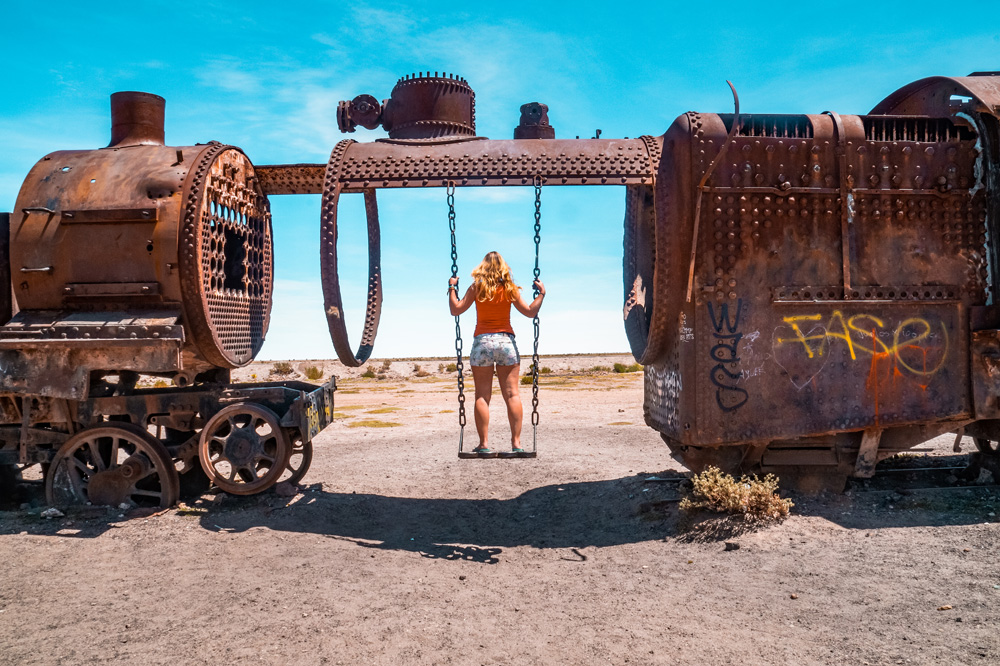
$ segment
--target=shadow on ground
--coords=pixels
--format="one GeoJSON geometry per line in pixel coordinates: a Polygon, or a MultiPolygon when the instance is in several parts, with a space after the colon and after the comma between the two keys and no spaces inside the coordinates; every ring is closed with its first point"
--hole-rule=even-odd
{"type": "MultiPolygon", "coordinates": [[[[671,538],[688,541],[722,541],[756,528],[733,518],[690,518],[677,508],[685,475],[675,472],[641,474],[610,480],[541,486],[509,499],[449,499],[417,498],[329,491],[318,484],[303,486],[298,496],[289,499],[272,493],[246,497],[204,495],[179,511],[198,516],[205,530],[239,533],[258,526],[280,531],[316,534],[356,543],[359,547],[417,552],[424,557],[494,563],[503,548],[521,546],[564,549],[610,546],[671,538]]],[[[997,521],[990,513],[1000,513],[1000,494],[996,485],[961,487],[940,484],[940,473],[915,471],[906,474],[907,483],[890,490],[885,480],[871,481],[867,490],[857,485],[845,495],[792,496],[796,503],[793,514],[821,517],[848,529],[957,525],[997,521]]],[[[120,525],[124,519],[119,511],[90,507],[85,511],[69,511],[65,518],[47,520],[18,511],[0,512],[0,534],[23,531],[43,535],[94,537],[120,525]],[[66,521],[73,521],[73,534],[65,534],[66,521]]],[[[149,515],[135,512],[130,517],[149,515]]]]}

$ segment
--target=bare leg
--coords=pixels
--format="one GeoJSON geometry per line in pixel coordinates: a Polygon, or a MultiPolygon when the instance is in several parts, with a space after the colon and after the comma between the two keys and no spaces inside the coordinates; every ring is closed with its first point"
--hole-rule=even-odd
{"type": "Polygon", "coordinates": [[[519,393],[519,364],[509,366],[497,366],[496,370],[500,385],[502,395],[506,403],[511,432],[511,448],[520,448],[520,438],[523,416],[523,409],[519,393]]]}
{"type": "Polygon", "coordinates": [[[494,371],[493,366],[471,366],[475,389],[475,395],[474,416],[476,427],[480,442],[480,447],[488,447],[488,429],[490,417],[489,410],[489,405],[491,397],[494,371]]]}

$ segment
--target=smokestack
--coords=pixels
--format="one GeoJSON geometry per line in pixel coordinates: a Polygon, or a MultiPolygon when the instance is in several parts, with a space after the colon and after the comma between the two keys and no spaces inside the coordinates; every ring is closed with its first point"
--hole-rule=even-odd
{"type": "Polygon", "coordinates": [[[155,94],[132,91],[114,92],[110,98],[112,127],[111,128],[111,142],[108,147],[118,147],[138,145],[164,145],[164,117],[165,99],[155,94]]]}

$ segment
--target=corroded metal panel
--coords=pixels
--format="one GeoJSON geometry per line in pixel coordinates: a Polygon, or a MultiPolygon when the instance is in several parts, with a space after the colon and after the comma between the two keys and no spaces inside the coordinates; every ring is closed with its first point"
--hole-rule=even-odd
{"type": "MultiPolygon", "coordinates": [[[[758,446],[840,433],[972,419],[969,368],[969,308],[985,305],[990,287],[987,175],[977,133],[959,119],[882,116],[742,116],[690,113],[678,118],[669,131],[654,190],[655,229],[632,225],[639,235],[630,247],[656,247],[654,270],[646,271],[654,289],[642,299],[653,304],[647,334],[630,340],[635,357],[647,363],[645,419],[677,447],[758,446]],[[701,191],[695,186],[721,149],[724,153],[701,191]],[[656,278],[657,272],[671,276],[665,288],[656,278]],[[687,274],[690,267],[689,301],[683,297],[687,274]]],[[[801,447],[789,449],[819,465],[842,455],[825,443],[803,455],[801,447]]],[[[643,263],[638,252],[624,275],[627,297],[635,266],[643,263]]]]}
{"type": "Polygon", "coordinates": [[[798,301],[759,305],[738,299],[736,304],[708,302],[700,309],[696,333],[698,367],[694,379],[698,392],[697,429],[689,440],[704,445],[715,443],[775,440],[966,417],[972,412],[968,392],[956,388],[968,385],[966,312],[959,301],[798,301]]]}
{"type": "MultiPolygon", "coordinates": [[[[531,185],[535,176],[541,176],[546,186],[559,185],[640,185],[653,183],[654,157],[643,139],[472,140],[431,143],[377,141],[370,143],[352,143],[344,155],[339,179],[344,191],[360,191],[364,189],[442,187],[453,181],[456,186],[512,186],[531,185]]],[[[325,165],[293,164],[256,166],[263,191],[268,195],[323,192],[325,165]]]]}

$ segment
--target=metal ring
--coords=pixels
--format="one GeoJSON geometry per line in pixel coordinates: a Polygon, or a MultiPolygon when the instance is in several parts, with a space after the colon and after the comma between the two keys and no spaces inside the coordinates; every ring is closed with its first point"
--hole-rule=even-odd
{"type": "Polygon", "coordinates": [[[364,190],[364,195],[368,235],[369,272],[365,322],[359,347],[356,353],[352,352],[345,324],[338,271],[337,250],[337,214],[340,195],[343,187],[340,176],[343,159],[352,140],[345,140],[337,144],[332,152],[327,166],[322,200],[321,223],[321,279],[324,295],[324,306],[331,338],[340,361],[349,367],[359,367],[371,356],[381,314],[382,290],[380,264],[380,236],[375,189],[364,190]]]}

